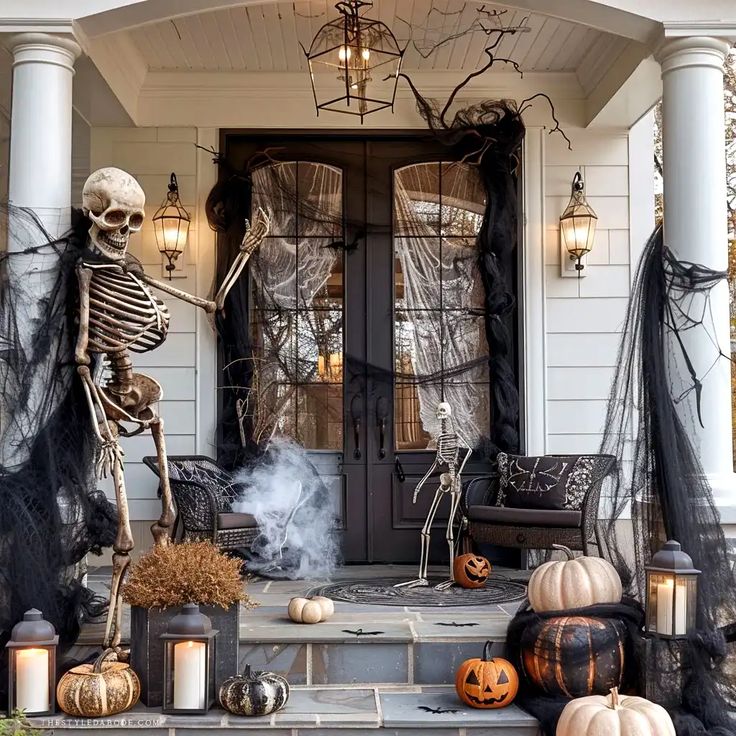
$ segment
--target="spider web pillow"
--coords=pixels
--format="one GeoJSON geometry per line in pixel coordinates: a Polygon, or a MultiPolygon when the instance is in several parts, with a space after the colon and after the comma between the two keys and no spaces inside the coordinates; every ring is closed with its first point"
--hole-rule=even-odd
{"type": "Polygon", "coordinates": [[[558,510],[566,509],[568,479],[575,465],[574,458],[546,456],[518,456],[500,452],[497,457],[499,476],[499,492],[496,505],[514,508],[558,510]]]}

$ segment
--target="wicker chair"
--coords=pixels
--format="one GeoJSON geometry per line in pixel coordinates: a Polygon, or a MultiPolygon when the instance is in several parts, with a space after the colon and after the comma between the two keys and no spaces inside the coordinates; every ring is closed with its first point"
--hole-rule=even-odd
{"type": "MultiPolygon", "coordinates": [[[[207,456],[168,456],[168,464],[171,488],[177,512],[177,522],[183,527],[182,537],[183,541],[210,540],[225,550],[249,549],[260,533],[255,519],[252,515],[232,511],[232,505],[238,494],[238,486],[233,476],[207,456]]],[[[142,461],[160,478],[157,457],[147,456],[142,461]]]]}
{"type": "Polygon", "coordinates": [[[553,544],[560,544],[588,555],[592,546],[597,546],[599,555],[604,555],[598,524],[598,513],[601,491],[605,479],[616,471],[616,458],[609,455],[587,455],[578,457],[592,458],[588,486],[578,507],[559,510],[512,508],[496,505],[499,489],[498,476],[491,475],[474,478],[465,484],[463,499],[463,509],[468,522],[467,532],[472,541],[525,550],[534,549],[550,550],[553,544]]]}

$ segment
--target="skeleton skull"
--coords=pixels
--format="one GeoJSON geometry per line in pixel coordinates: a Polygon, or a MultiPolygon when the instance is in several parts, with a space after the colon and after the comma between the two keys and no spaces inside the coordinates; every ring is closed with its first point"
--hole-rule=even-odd
{"type": "Polygon", "coordinates": [[[112,167],[106,167],[93,172],[86,181],[83,190],[83,213],[93,222],[89,231],[90,247],[112,260],[124,260],[131,232],[137,232],[141,229],[144,219],[145,194],[136,180],[125,171],[112,167]]]}
{"type": "Polygon", "coordinates": [[[438,420],[449,419],[452,414],[452,410],[450,404],[446,402],[441,402],[437,405],[436,416],[438,420]]]}

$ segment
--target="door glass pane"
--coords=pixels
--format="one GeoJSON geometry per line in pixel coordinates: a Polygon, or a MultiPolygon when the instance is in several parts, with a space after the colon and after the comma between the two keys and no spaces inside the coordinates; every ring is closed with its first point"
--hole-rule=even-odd
{"type": "Polygon", "coordinates": [[[466,164],[454,162],[433,162],[413,165],[397,170],[394,176],[394,345],[395,369],[398,375],[395,386],[395,433],[397,450],[430,449],[440,428],[435,416],[437,403],[444,400],[451,404],[457,429],[473,446],[490,431],[489,380],[484,316],[484,294],[479,268],[479,252],[475,238],[481,226],[485,207],[485,194],[476,169],[466,164]]]}
{"type": "Polygon", "coordinates": [[[253,387],[251,397],[256,424],[256,439],[262,440],[274,433],[290,436],[308,449],[342,450],[343,270],[342,250],[331,246],[343,238],[343,192],[342,173],[339,168],[312,162],[293,161],[263,166],[253,172],[253,210],[261,206],[273,218],[269,235],[251,260],[252,294],[253,387]]]}

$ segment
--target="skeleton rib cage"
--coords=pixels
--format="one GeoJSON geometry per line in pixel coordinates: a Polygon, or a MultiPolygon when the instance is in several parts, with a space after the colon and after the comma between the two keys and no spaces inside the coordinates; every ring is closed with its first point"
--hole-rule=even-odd
{"type": "Polygon", "coordinates": [[[437,439],[437,459],[448,466],[453,469],[458,462],[460,446],[457,433],[448,433],[442,432],[437,439]]]}
{"type": "Polygon", "coordinates": [[[166,338],[170,317],[168,309],[162,301],[153,295],[146,285],[130,271],[124,271],[118,266],[81,263],[93,273],[89,285],[90,312],[89,317],[89,336],[88,349],[94,353],[113,354],[128,350],[139,353],[147,352],[159,346],[166,338]]]}

